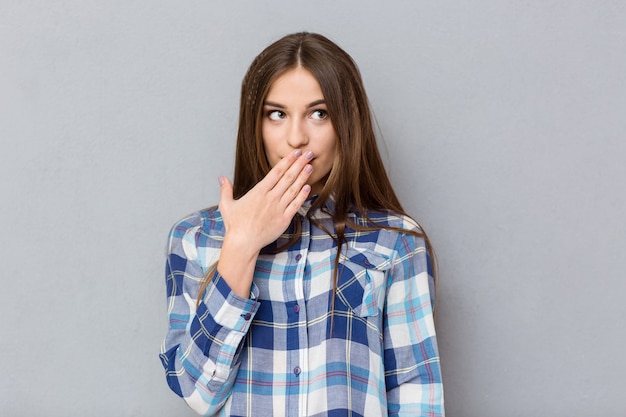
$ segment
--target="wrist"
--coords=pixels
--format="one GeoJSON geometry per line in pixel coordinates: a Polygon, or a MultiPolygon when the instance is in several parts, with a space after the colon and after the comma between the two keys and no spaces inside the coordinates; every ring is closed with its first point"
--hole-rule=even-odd
{"type": "Polygon", "coordinates": [[[249,298],[254,272],[258,255],[260,250],[255,248],[248,240],[242,239],[234,235],[227,234],[224,239],[217,267],[218,272],[230,286],[233,293],[243,298],[249,298]]]}
{"type": "Polygon", "coordinates": [[[222,253],[226,252],[230,252],[243,262],[247,262],[251,261],[255,262],[262,247],[260,247],[251,239],[249,234],[229,232],[226,232],[222,245],[222,253]]]}

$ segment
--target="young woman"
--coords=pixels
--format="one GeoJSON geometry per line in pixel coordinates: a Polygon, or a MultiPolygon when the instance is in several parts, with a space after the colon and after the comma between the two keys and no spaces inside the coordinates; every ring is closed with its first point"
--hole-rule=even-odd
{"type": "Polygon", "coordinates": [[[197,212],[175,224],[170,233],[166,271],[169,330],[160,353],[169,386],[200,414],[227,416],[328,416],[443,415],[443,392],[433,318],[433,277],[428,239],[417,223],[405,214],[387,177],[376,144],[368,103],[358,69],[348,54],[321,35],[297,32],[270,45],[254,60],[243,81],[234,180],[219,177],[221,192],[219,206],[197,212]]]}

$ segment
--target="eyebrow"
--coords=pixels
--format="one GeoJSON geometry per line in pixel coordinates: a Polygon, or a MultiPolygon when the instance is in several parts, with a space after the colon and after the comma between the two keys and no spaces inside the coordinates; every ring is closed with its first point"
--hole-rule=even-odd
{"type": "MultiPolygon", "coordinates": [[[[263,104],[265,106],[275,107],[277,108],[284,109],[287,107],[283,105],[278,103],[267,101],[266,100],[263,104]]],[[[326,104],[326,103],[324,99],[320,99],[312,102],[307,105],[307,108],[311,108],[321,104],[326,104]]]]}

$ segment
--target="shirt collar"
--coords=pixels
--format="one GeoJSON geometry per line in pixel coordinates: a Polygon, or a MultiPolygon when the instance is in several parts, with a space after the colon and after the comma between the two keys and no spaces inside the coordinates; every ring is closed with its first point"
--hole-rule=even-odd
{"type": "MultiPolygon", "coordinates": [[[[312,218],[326,218],[331,216],[335,213],[335,209],[336,205],[334,196],[331,194],[322,207],[312,214],[312,218]]],[[[316,194],[315,195],[309,196],[298,211],[299,215],[305,216],[314,202],[315,202],[320,195],[316,194]]]]}

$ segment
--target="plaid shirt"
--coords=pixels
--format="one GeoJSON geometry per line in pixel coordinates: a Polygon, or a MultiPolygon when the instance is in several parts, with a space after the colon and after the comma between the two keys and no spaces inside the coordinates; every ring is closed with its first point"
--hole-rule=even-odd
{"type": "MultiPolygon", "coordinates": [[[[430,263],[423,238],[386,229],[365,232],[346,229],[346,243],[341,253],[336,296],[332,315],[333,270],[337,249],[334,239],[303,216],[301,234],[292,246],[272,255],[270,247],[278,247],[294,235],[288,231],[259,255],[249,299],[235,296],[219,273],[215,273],[197,308],[196,303],[198,288],[209,268],[217,262],[224,234],[224,225],[218,209],[208,209],[191,215],[174,225],[169,236],[166,272],[169,331],[162,346],[160,356],[169,386],[200,414],[226,416],[443,416],[443,391],[432,311],[433,297],[430,263]]],[[[411,219],[389,213],[371,212],[370,217],[379,224],[405,229],[419,230],[411,219]]],[[[332,218],[324,211],[333,209],[330,200],[324,210],[317,210],[313,217],[329,230],[333,230],[332,218]]],[[[356,224],[366,224],[357,214],[349,214],[356,224]]],[[[312,203],[308,200],[299,212],[304,215],[312,203]]]]}

